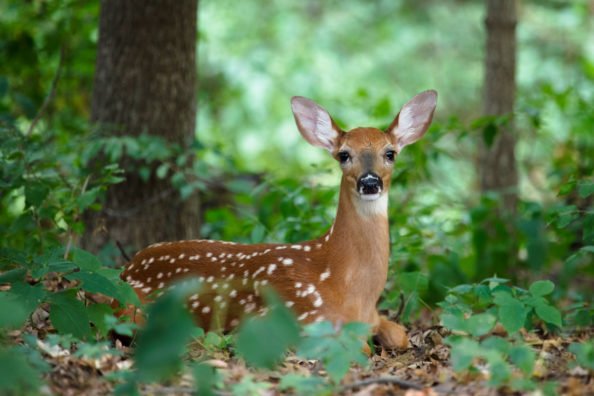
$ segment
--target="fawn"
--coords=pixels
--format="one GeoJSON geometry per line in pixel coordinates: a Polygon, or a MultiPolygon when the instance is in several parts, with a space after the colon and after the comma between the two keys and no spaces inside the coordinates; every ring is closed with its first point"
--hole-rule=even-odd
{"type": "Polygon", "coordinates": [[[301,134],[311,145],[327,149],[339,163],[342,170],[338,208],[335,220],[329,231],[317,239],[295,244],[245,244],[208,240],[192,240],[152,244],[136,254],[121,275],[135,290],[142,301],[148,301],[182,279],[190,277],[198,278],[202,283],[200,292],[189,296],[188,307],[202,327],[228,330],[238,325],[242,316],[263,312],[262,287],[272,287],[295,313],[301,323],[325,320],[340,323],[355,321],[368,323],[384,348],[405,349],[408,341],[404,327],[379,315],[376,305],[387,279],[390,246],[387,212],[389,186],[395,158],[403,148],[421,138],[430,125],[436,105],[437,93],[431,90],[420,93],[406,103],[385,132],[374,128],[356,128],[348,132],[340,131],[326,110],[305,97],[293,97],[291,103],[297,126],[301,134]]]}

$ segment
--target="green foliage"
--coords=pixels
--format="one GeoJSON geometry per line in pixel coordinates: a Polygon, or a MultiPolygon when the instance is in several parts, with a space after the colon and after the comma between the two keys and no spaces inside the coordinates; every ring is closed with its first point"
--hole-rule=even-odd
{"type": "Polygon", "coordinates": [[[32,365],[27,356],[23,354],[23,347],[18,347],[4,348],[0,347],[0,365],[6,369],[0,370],[0,390],[9,394],[37,394],[41,385],[40,376],[40,372],[32,365]]]}
{"type": "Polygon", "coordinates": [[[537,385],[532,378],[535,362],[535,352],[530,345],[524,343],[518,332],[521,328],[531,329],[535,323],[542,322],[552,329],[559,329],[563,326],[561,313],[545,298],[553,293],[555,286],[550,280],[533,281],[528,290],[508,286],[508,279],[494,277],[485,280],[479,284],[461,285],[451,289],[444,302],[439,304],[443,309],[440,320],[444,326],[453,331],[454,335],[448,337],[445,342],[451,346],[451,362],[455,371],[478,371],[478,363],[487,364],[489,384],[494,387],[508,386],[517,391],[528,391],[536,389],[537,385]],[[507,338],[489,335],[497,323],[501,324],[508,334],[507,338]]]}
{"type": "Polygon", "coordinates": [[[514,334],[523,327],[531,329],[535,321],[539,320],[554,328],[562,328],[562,316],[559,310],[550,304],[546,297],[554,291],[554,283],[545,280],[532,283],[528,291],[506,285],[509,280],[495,277],[484,280],[481,284],[461,285],[451,289],[444,302],[438,304],[444,309],[441,318],[443,325],[453,330],[469,334],[476,337],[488,334],[498,321],[509,334],[514,334]]]}
{"type": "Polygon", "coordinates": [[[577,363],[584,368],[594,371],[594,343],[591,339],[590,341],[581,343],[575,343],[571,344],[568,350],[574,354],[575,354],[577,363]]]}
{"type": "Polygon", "coordinates": [[[490,336],[479,342],[473,339],[462,337],[448,337],[445,342],[452,347],[451,354],[451,362],[455,371],[477,370],[476,363],[483,362],[488,366],[489,374],[488,382],[491,386],[498,387],[509,385],[514,391],[528,391],[536,389],[536,384],[530,380],[534,367],[536,353],[531,347],[520,342],[510,342],[500,337],[490,336]]]}
{"type": "Polygon", "coordinates": [[[367,324],[354,322],[348,323],[340,328],[336,328],[329,322],[318,322],[306,326],[304,330],[305,334],[297,349],[297,354],[307,359],[315,359],[320,361],[324,366],[331,380],[336,384],[345,376],[352,362],[364,365],[367,363],[367,358],[363,352],[363,346],[369,334],[370,329],[367,324]]]}
{"type": "Polygon", "coordinates": [[[241,327],[237,339],[237,352],[250,364],[256,367],[263,368],[272,368],[282,360],[287,349],[295,345],[299,339],[299,326],[293,313],[284,305],[283,301],[270,292],[265,295],[269,311],[264,317],[254,317],[245,321],[241,327]]]}
{"type": "Polygon", "coordinates": [[[145,327],[139,333],[135,353],[136,374],[135,381],[148,382],[161,381],[171,377],[178,372],[181,367],[181,358],[191,338],[196,332],[195,324],[185,306],[185,302],[191,293],[195,293],[199,286],[193,282],[189,284],[180,285],[170,292],[166,293],[153,304],[149,308],[147,312],[148,320],[145,327]]]}

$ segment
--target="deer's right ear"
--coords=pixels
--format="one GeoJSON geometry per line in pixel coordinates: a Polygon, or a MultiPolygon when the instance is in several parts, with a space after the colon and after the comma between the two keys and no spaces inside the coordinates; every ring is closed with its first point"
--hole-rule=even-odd
{"type": "Polygon", "coordinates": [[[304,97],[296,96],[291,99],[292,110],[299,130],[303,137],[312,145],[326,149],[331,153],[335,150],[341,130],[334,123],[328,112],[314,102],[304,97]]]}

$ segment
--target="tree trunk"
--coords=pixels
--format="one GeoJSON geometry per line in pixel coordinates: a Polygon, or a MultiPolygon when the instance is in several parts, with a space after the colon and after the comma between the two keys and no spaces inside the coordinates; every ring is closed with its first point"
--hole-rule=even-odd
{"type": "MultiPolygon", "coordinates": [[[[144,133],[161,137],[169,143],[188,148],[194,139],[196,110],[196,58],[197,0],[102,0],[101,5],[98,51],[93,95],[91,121],[96,124],[103,135],[118,136],[138,136],[144,133]]],[[[183,200],[167,178],[160,179],[155,176],[156,163],[150,164],[151,174],[146,182],[136,170],[137,161],[124,157],[120,164],[125,170],[125,181],[109,188],[104,206],[100,212],[88,213],[85,218],[86,232],[82,242],[84,247],[92,251],[98,251],[108,243],[118,242],[132,249],[138,249],[157,241],[196,238],[199,228],[199,203],[196,193],[183,200]]],[[[94,165],[100,166],[101,161],[97,159],[94,165]]]]}
{"type": "Polygon", "coordinates": [[[518,179],[515,155],[515,147],[516,141],[513,130],[513,116],[516,86],[515,80],[516,48],[515,30],[517,21],[516,16],[516,0],[487,0],[487,14],[485,22],[487,34],[484,90],[484,114],[488,116],[509,116],[509,121],[499,126],[493,141],[487,144],[484,140],[481,145],[479,163],[481,188],[481,192],[496,192],[502,195],[504,210],[509,213],[515,213],[518,197],[517,193],[518,179]]]}

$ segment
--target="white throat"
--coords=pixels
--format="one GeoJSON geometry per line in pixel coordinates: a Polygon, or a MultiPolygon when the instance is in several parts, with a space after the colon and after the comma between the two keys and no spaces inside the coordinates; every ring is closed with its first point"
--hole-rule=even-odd
{"type": "Polygon", "coordinates": [[[381,215],[387,218],[388,200],[388,194],[386,190],[384,192],[376,194],[372,196],[360,196],[355,199],[355,205],[358,211],[361,216],[374,216],[381,215]]]}

